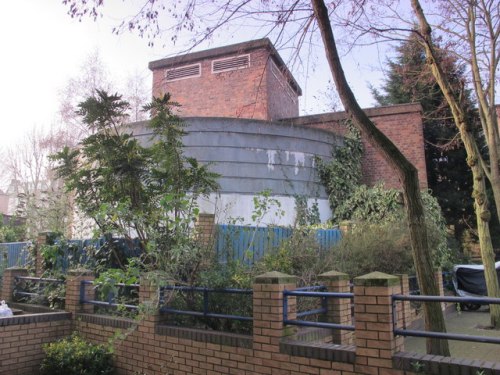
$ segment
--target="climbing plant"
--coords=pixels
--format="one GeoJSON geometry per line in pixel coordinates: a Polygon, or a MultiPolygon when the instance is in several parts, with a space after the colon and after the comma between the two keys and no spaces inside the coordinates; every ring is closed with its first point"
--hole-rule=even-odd
{"type": "Polygon", "coordinates": [[[363,153],[363,148],[359,130],[353,126],[350,122],[346,121],[345,125],[348,129],[342,146],[333,148],[331,160],[327,161],[317,157],[315,161],[317,169],[320,179],[328,194],[330,206],[332,210],[334,221],[337,217],[337,209],[343,202],[349,198],[354,190],[360,183],[362,173],[361,170],[361,160],[363,153]]]}

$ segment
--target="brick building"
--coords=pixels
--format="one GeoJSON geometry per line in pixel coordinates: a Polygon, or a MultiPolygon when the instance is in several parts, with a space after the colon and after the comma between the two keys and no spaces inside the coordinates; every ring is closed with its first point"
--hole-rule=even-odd
{"type": "MultiPolygon", "coordinates": [[[[323,221],[329,218],[328,198],[319,183],[314,166],[314,157],[328,158],[332,147],[339,145],[345,130],[341,125],[347,114],[341,112],[299,117],[299,97],[302,93],[299,86],[274,47],[268,39],[261,39],[150,62],[149,67],[153,73],[153,94],[157,96],[167,92],[172,94],[173,100],[182,104],[179,113],[189,125],[195,123],[194,135],[189,127],[190,135],[187,144],[187,152],[203,162],[214,162],[215,171],[221,174],[221,201],[239,208],[231,213],[240,216],[249,216],[252,196],[268,187],[281,200],[284,207],[294,206],[293,196],[302,195],[318,203],[323,221]],[[325,141],[329,145],[327,153],[323,148],[325,141]]],[[[419,103],[367,109],[368,115],[418,169],[421,188],[427,188],[421,109],[419,103]]],[[[365,151],[363,163],[364,182],[370,185],[383,181],[387,187],[396,188],[401,186],[393,170],[376,150],[363,140],[365,151]]],[[[217,211],[216,204],[201,205],[208,214],[217,211]]]]}

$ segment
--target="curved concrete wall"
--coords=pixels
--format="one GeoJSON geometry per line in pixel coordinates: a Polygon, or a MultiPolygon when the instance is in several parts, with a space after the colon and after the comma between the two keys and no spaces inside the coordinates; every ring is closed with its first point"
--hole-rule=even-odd
{"type": "MultiPolygon", "coordinates": [[[[217,118],[186,118],[188,134],[184,137],[185,153],[203,163],[213,163],[210,169],[221,175],[219,182],[221,187],[220,194],[233,193],[254,195],[269,188],[276,196],[292,196],[301,195],[313,198],[328,198],[318,179],[314,165],[314,156],[330,159],[332,146],[342,144],[342,138],[321,130],[262,121],[241,119],[217,118]]],[[[134,135],[145,142],[149,142],[151,132],[145,127],[145,123],[137,123],[133,125],[134,135]]]]}

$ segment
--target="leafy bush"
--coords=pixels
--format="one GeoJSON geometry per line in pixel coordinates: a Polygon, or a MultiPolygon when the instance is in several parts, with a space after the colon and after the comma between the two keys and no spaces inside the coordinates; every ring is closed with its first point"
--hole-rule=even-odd
{"type": "MultiPolygon", "coordinates": [[[[390,240],[383,237],[386,230],[385,225],[395,229],[394,240],[396,244],[400,243],[404,246],[409,246],[409,234],[406,215],[404,211],[402,194],[398,190],[390,189],[385,189],[382,184],[371,188],[361,184],[352,194],[337,210],[338,218],[346,220],[350,220],[361,226],[358,235],[362,235],[362,230],[367,229],[366,236],[373,236],[372,240],[377,242],[377,228],[367,228],[366,225],[381,226],[379,230],[381,236],[380,241],[390,240]],[[399,237],[399,230],[402,237],[399,237]]],[[[450,250],[448,246],[446,226],[437,200],[427,192],[423,192],[422,197],[427,226],[429,245],[432,250],[434,266],[449,268],[454,261],[455,256],[450,250]]],[[[362,251],[362,248],[351,250],[353,251],[362,251]]],[[[361,237],[358,241],[364,241],[361,237]]],[[[339,246],[347,246],[346,243],[339,246]]],[[[394,244],[389,247],[393,248],[394,244]]],[[[364,248],[368,251],[368,247],[364,248]]]]}
{"type": "Polygon", "coordinates": [[[64,339],[54,343],[50,343],[43,346],[46,356],[42,362],[40,371],[42,375],[110,375],[114,373],[114,368],[112,362],[112,356],[111,352],[101,345],[90,344],[77,335],[73,334],[70,338],[64,339]]]}
{"type": "Polygon", "coordinates": [[[292,275],[297,276],[299,280],[299,285],[312,285],[315,281],[317,275],[327,270],[323,258],[324,254],[321,254],[318,243],[315,237],[315,231],[306,227],[294,228],[293,234],[288,238],[282,241],[279,247],[268,252],[264,256],[255,266],[254,274],[256,275],[270,271],[277,271],[292,275]]]}
{"type": "Polygon", "coordinates": [[[357,224],[349,231],[343,235],[342,241],[332,249],[325,263],[329,265],[331,269],[346,273],[351,277],[356,277],[370,272],[377,271],[393,274],[402,273],[412,273],[413,267],[413,262],[410,243],[406,225],[400,222],[382,225],[379,225],[367,223],[357,224]]]}

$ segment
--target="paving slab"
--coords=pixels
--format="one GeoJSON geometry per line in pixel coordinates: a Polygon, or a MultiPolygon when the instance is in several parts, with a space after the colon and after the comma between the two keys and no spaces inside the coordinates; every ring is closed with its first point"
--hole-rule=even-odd
{"type": "MultiPolygon", "coordinates": [[[[483,307],[477,311],[449,311],[446,315],[446,324],[448,333],[455,333],[482,336],[500,337],[500,330],[489,329],[490,322],[489,311],[487,307],[483,307]]],[[[452,357],[489,361],[500,362],[500,344],[492,344],[449,340],[450,349],[452,357]]],[[[425,353],[425,338],[407,337],[405,340],[405,351],[410,352],[425,353]]]]}

